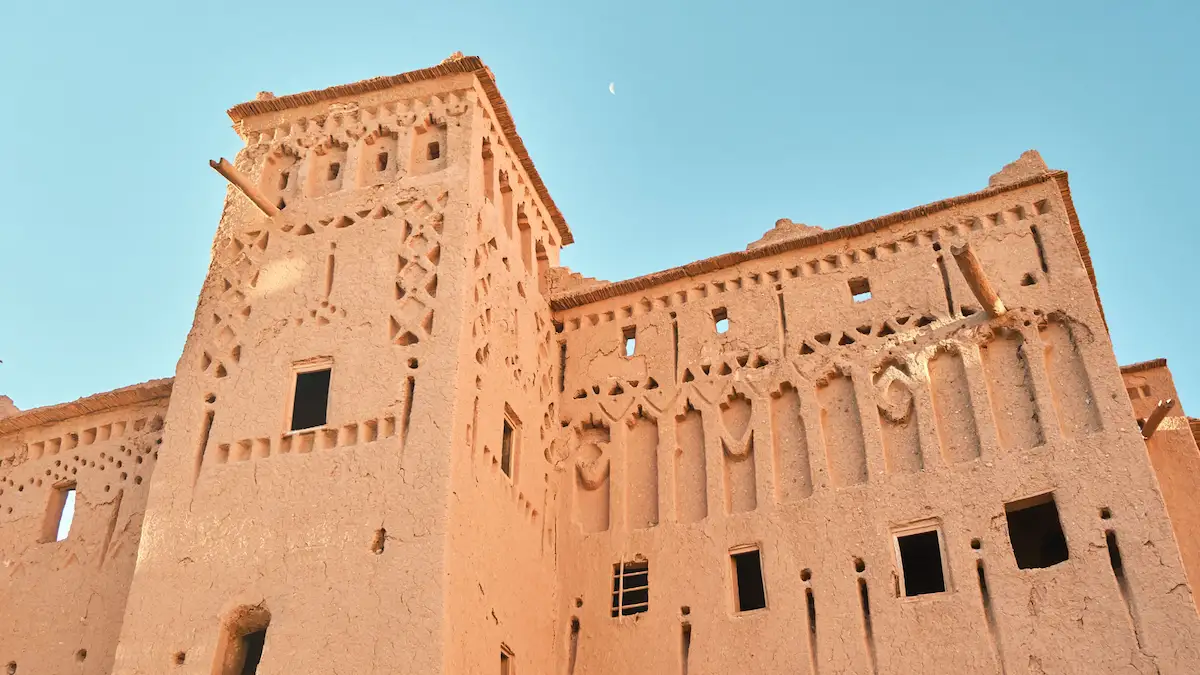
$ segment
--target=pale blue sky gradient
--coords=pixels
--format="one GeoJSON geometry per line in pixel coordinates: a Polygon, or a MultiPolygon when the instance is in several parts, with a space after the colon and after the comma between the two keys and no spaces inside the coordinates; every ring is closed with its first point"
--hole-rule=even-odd
{"type": "Polygon", "coordinates": [[[576,236],[563,262],[586,275],[616,280],[743,248],[782,217],[825,227],[845,224],[982,188],[990,175],[1029,147],[1039,149],[1051,167],[1069,170],[1075,202],[1091,248],[1108,319],[1121,363],[1167,356],[1186,404],[1200,414],[1196,263],[1200,136],[1197,127],[1200,2],[645,2],[187,2],[0,2],[0,380],[0,390],[23,408],[50,404],[173,373],[193,316],[226,186],[206,160],[235,154],[240,144],[223,111],[265,89],[284,94],[434,65],[455,50],[481,56],[493,70],[526,144],[576,236]]]}

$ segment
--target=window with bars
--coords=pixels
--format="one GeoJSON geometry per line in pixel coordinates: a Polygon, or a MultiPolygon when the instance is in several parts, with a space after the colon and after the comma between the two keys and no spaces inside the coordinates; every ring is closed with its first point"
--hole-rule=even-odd
{"type": "Polygon", "coordinates": [[[648,561],[637,561],[613,564],[613,589],[611,617],[626,616],[646,612],[648,608],[648,561]]]}

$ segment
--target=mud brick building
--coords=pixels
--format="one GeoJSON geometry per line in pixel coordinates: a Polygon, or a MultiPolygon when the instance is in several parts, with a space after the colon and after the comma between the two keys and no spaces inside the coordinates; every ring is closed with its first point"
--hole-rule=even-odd
{"type": "Polygon", "coordinates": [[[261,95],[228,111],[245,145],[233,161],[213,164],[231,182],[193,324],[174,376],[34,411],[0,406],[0,666],[10,675],[377,673],[580,675],[760,673],[889,673],[1200,673],[1200,626],[1191,588],[1200,581],[1200,453],[1163,361],[1118,367],[1066,177],[1031,151],[1002,170],[980,191],[841,228],[823,229],[782,220],[746,249],[618,283],[585,278],[557,264],[572,234],[526,151],[491,73],[478,58],[457,55],[432,68],[294,96],[261,95]]]}

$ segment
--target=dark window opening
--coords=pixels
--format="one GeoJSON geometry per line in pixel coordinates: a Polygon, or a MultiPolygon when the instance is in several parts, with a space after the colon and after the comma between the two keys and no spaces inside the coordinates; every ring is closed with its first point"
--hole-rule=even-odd
{"type": "Polygon", "coordinates": [[[508,648],[502,645],[500,656],[500,675],[515,675],[513,654],[508,649],[508,648]]]}
{"type": "Polygon", "coordinates": [[[328,180],[333,180],[337,179],[340,173],[340,163],[334,162],[329,164],[328,171],[328,180]]]}
{"type": "Polygon", "coordinates": [[[299,430],[322,426],[326,424],[331,371],[330,369],[297,373],[293,405],[291,431],[299,430]]]}
{"type": "Polygon", "coordinates": [[[280,174],[279,185],[280,190],[286,189],[288,185],[290,177],[290,172],[285,171],[280,174]]]}
{"type": "Polygon", "coordinates": [[[380,152],[377,156],[377,170],[381,172],[387,170],[388,164],[389,156],[387,152],[380,152]]]}
{"type": "Polygon", "coordinates": [[[1052,493],[1004,505],[1010,539],[1017,564],[1019,569],[1046,568],[1065,561],[1069,558],[1067,542],[1062,529],[1058,510],[1052,493]]]}
{"type": "Polygon", "coordinates": [[[501,457],[500,462],[502,471],[511,478],[512,474],[513,450],[515,429],[507,418],[503,420],[503,426],[501,448],[501,457]]]}
{"type": "Polygon", "coordinates": [[[944,592],[946,588],[942,559],[940,538],[937,529],[914,534],[897,536],[897,541],[904,583],[904,595],[910,597],[919,595],[944,592]]]}
{"type": "Polygon", "coordinates": [[[737,611],[741,612],[764,608],[766,607],[765,590],[762,571],[760,551],[756,548],[731,554],[736,579],[735,600],[737,611]]]}
{"type": "Polygon", "coordinates": [[[623,329],[624,355],[630,357],[634,355],[636,350],[636,326],[630,326],[623,329]]]}
{"type": "Polygon", "coordinates": [[[871,294],[869,280],[864,277],[849,279],[848,285],[854,302],[863,302],[872,298],[871,294]]]}
{"type": "Polygon", "coordinates": [[[712,313],[715,329],[718,334],[724,334],[729,330],[730,322],[728,316],[727,308],[722,307],[713,310],[712,313]]]}
{"type": "Polygon", "coordinates": [[[626,616],[646,612],[648,608],[648,562],[644,561],[613,564],[613,589],[611,611],[611,617],[626,616]]]}
{"type": "Polygon", "coordinates": [[[435,141],[428,144],[427,149],[427,158],[430,160],[435,160],[440,158],[440,144],[436,141],[435,141]]]}
{"type": "Polygon", "coordinates": [[[265,644],[266,628],[243,635],[240,639],[240,650],[244,656],[244,661],[239,675],[256,675],[262,657],[265,644]]]}

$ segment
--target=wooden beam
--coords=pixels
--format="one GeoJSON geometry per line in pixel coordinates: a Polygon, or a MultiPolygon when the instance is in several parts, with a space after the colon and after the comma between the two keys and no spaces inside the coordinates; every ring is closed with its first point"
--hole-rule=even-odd
{"type": "Polygon", "coordinates": [[[1003,315],[1007,310],[987,278],[982,266],[969,243],[958,246],[951,246],[951,252],[963,275],[968,285],[985,310],[992,317],[1003,315]]]}
{"type": "Polygon", "coordinates": [[[1160,400],[1155,408],[1146,419],[1142,427],[1142,435],[1145,440],[1149,440],[1153,435],[1161,423],[1176,403],[1174,399],[1168,399],[1164,400],[1160,400]]]}
{"type": "Polygon", "coordinates": [[[274,217],[280,213],[280,209],[274,205],[229,162],[222,157],[219,161],[210,160],[209,165],[225,178],[247,197],[267,216],[274,217]]]}

